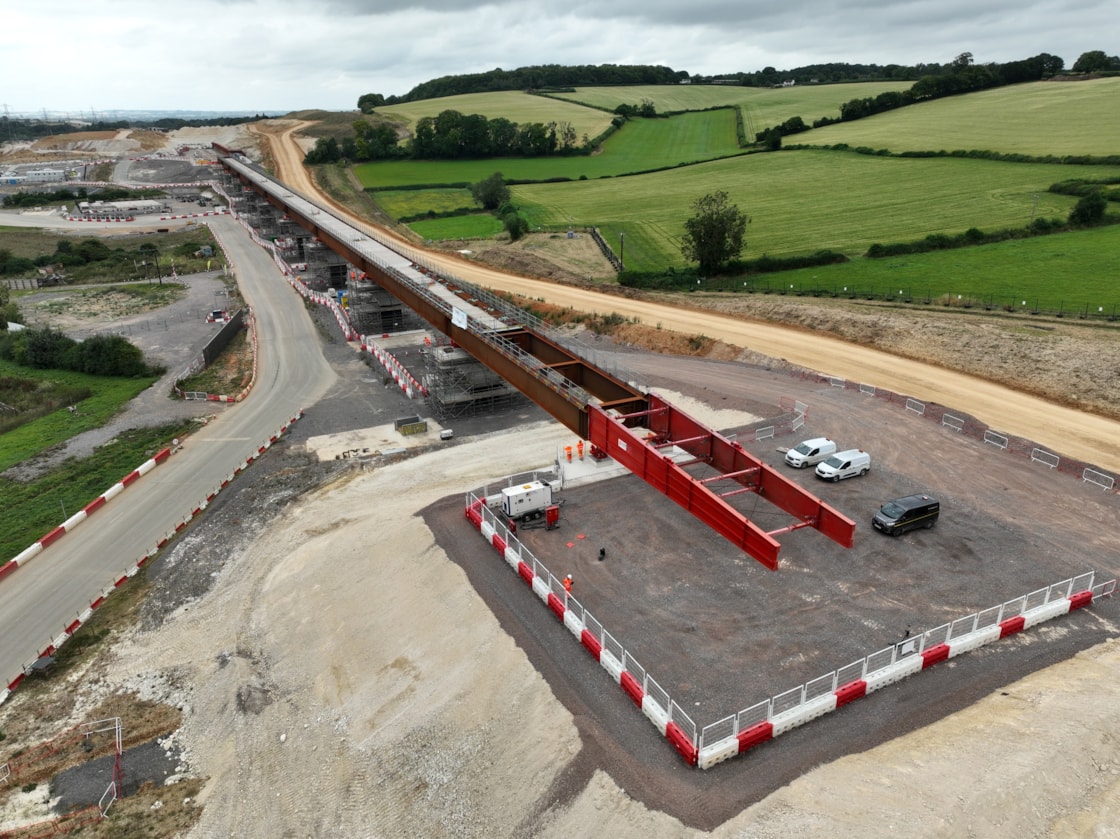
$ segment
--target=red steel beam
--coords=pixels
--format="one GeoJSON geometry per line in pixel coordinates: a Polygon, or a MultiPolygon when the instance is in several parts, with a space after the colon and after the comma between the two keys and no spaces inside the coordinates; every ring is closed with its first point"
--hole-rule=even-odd
{"type": "Polygon", "coordinates": [[[651,439],[643,439],[632,432],[621,417],[612,416],[598,406],[588,405],[589,441],[771,570],[777,570],[780,545],[771,534],[761,529],[709,488],[703,479],[695,478],[658,449],[659,444],[675,441],[678,447],[759,495],[797,519],[796,527],[811,526],[845,547],[852,547],[855,523],[744,450],[740,445],[705,427],[655,394],[649,394],[650,411],[641,412],[648,422],[651,439]]]}

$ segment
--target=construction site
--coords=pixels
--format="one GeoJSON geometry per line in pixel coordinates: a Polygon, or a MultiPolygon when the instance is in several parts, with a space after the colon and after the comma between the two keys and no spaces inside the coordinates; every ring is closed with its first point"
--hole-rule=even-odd
{"type": "MultiPolygon", "coordinates": [[[[1092,554],[1042,563],[1031,546],[1043,533],[993,540],[991,549],[1006,553],[999,575],[989,576],[990,562],[967,573],[931,574],[937,562],[960,554],[992,514],[975,500],[953,499],[952,470],[911,459],[904,445],[857,440],[864,466],[854,487],[829,490],[809,473],[791,476],[782,456],[802,437],[835,435],[838,415],[825,428],[807,396],[779,396],[752,421],[732,430],[710,428],[655,392],[596,367],[563,345],[565,339],[483,290],[440,275],[309,207],[284,201],[284,191],[244,165],[227,159],[231,193],[252,194],[249,212],[271,233],[290,270],[307,271],[307,284],[337,299],[361,335],[380,330],[372,351],[410,398],[423,396],[426,410],[442,424],[460,417],[500,413],[527,397],[570,429],[576,442],[555,452],[553,478],[506,476],[504,487],[475,489],[466,498],[466,517],[514,573],[605,670],[687,763],[707,768],[940,662],[1112,595],[1115,578],[1096,579],[1092,554]],[[882,502],[916,489],[940,497],[956,514],[930,537],[925,568],[910,543],[902,563],[883,542],[856,543],[857,520],[866,526],[882,502]],[[731,637],[767,638],[762,658],[756,641],[747,659],[725,647],[731,637]],[[405,330],[411,310],[435,330],[405,330]],[[922,599],[913,602],[914,573],[925,582],[922,599]],[[558,550],[555,532],[579,531],[558,550]],[[789,568],[800,572],[798,586],[789,585],[789,568]],[[304,234],[285,228],[297,216],[304,234]],[[696,708],[724,715],[706,720],[696,708]],[[862,450],[875,448],[875,468],[862,450]],[[605,466],[626,473],[609,479],[605,466]],[[785,544],[794,558],[779,558],[785,544]]],[[[989,432],[973,421],[931,405],[935,435],[969,428],[983,455],[989,432]]],[[[857,412],[902,410],[924,415],[927,408],[906,395],[870,392],[873,400],[857,412]]],[[[861,383],[840,383],[843,398],[867,394],[861,383]]],[[[830,403],[818,390],[827,377],[815,377],[810,392],[830,403]]],[[[1089,464],[1072,464],[1064,471],[1094,471],[1089,464]]]]}

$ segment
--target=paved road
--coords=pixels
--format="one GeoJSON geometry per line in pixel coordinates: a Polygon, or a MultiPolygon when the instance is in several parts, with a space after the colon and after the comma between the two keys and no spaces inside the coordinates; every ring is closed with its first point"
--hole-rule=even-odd
{"type": "Polygon", "coordinates": [[[223,216],[209,220],[234,265],[242,293],[257,315],[259,344],[257,382],[249,397],[189,438],[182,451],[138,481],[76,529],[7,578],[0,587],[0,685],[10,681],[108,586],[167,534],[240,463],[290,419],[319,399],[335,381],[335,374],[323,357],[315,328],[300,298],[291,290],[269,255],[253,243],[234,219],[223,216]]]}

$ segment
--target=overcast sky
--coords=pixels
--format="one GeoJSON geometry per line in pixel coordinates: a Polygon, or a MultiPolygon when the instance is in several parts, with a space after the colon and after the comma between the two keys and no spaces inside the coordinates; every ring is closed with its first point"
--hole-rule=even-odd
{"type": "Polygon", "coordinates": [[[275,113],[307,108],[354,109],[361,93],[404,94],[417,84],[441,76],[543,64],[654,64],[707,75],[833,62],[889,64],[948,63],[961,52],[971,52],[977,63],[1015,61],[1045,52],[1062,57],[1068,69],[1084,51],[1120,52],[1120,18],[1114,0],[925,0],[812,0],[800,3],[753,0],[378,0],[171,0],[29,0],[5,5],[0,63],[0,102],[11,113],[96,113],[109,119],[113,110],[208,110],[275,113]]]}

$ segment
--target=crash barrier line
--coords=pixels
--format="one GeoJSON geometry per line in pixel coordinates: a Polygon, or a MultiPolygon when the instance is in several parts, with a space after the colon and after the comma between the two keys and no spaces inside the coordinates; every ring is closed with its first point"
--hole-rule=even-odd
{"type": "Polygon", "coordinates": [[[380,346],[372,336],[360,336],[360,346],[363,351],[368,351],[381,365],[386,370],[410,400],[418,393],[424,396],[428,396],[428,391],[407,369],[393,354],[380,346]]]}
{"type": "Polygon", "coordinates": [[[788,373],[791,377],[828,384],[886,401],[903,408],[904,412],[927,418],[950,430],[1070,476],[1077,477],[1106,491],[1118,492],[1118,477],[1092,464],[1048,451],[1030,440],[998,432],[975,418],[959,412],[953,413],[944,406],[925,402],[909,396],[880,388],[809,371],[795,370],[788,373]]]}
{"type": "Polygon", "coordinates": [[[500,495],[491,497],[469,493],[466,499],[465,516],[506,562],[529,585],[531,590],[620,687],[689,765],[696,765],[698,755],[696,724],[608,631],[564,588],[563,581],[551,573],[521,542],[490,508],[489,503],[500,503],[500,495]]]}
{"type": "Polygon", "coordinates": [[[259,446],[224,479],[197,504],[192,507],[192,511],[162,537],[158,539],[156,545],[141,557],[121,575],[115,578],[113,582],[99,593],[87,609],[77,615],[76,619],[66,625],[62,633],[58,636],[30,662],[26,663],[17,677],[7,683],[6,688],[0,690],[0,707],[32,671],[35,662],[45,656],[51,655],[91,617],[97,608],[101,606],[110,594],[136,575],[163,548],[198,515],[205,510],[220,490],[228,486],[236,475],[243,471],[277,441],[305,413],[302,409],[276,432],[266,442],[259,446]]]}
{"type": "Polygon", "coordinates": [[[359,336],[351,324],[348,316],[338,303],[328,295],[313,291],[304,284],[301,278],[294,274],[291,267],[282,257],[275,243],[264,238],[238,213],[233,215],[248,233],[254,242],[269,252],[277,266],[291,285],[305,298],[331,309],[347,341],[358,340],[359,336]]]}
{"type": "Polygon", "coordinates": [[[164,449],[135,469],[83,508],[46,534],[0,568],[0,580],[15,571],[67,533],[72,531],[93,513],[141,476],[148,473],[158,465],[166,461],[171,453],[171,449],[164,449]]]}
{"type": "Polygon", "coordinates": [[[465,517],[607,672],[687,763],[706,770],[773,738],[924,669],[1092,603],[1099,598],[1114,596],[1117,579],[1094,585],[1095,571],[1079,575],[903,640],[862,659],[697,730],[695,723],[607,630],[575,599],[555,576],[517,538],[489,506],[500,503],[500,496],[471,493],[466,496],[465,517]]]}
{"type": "Polygon", "coordinates": [[[698,764],[705,770],[822,715],[934,665],[1085,606],[1102,597],[1111,597],[1116,589],[1116,578],[1094,585],[1094,571],[1063,581],[905,639],[855,662],[704,727],[701,733],[698,764]]]}

